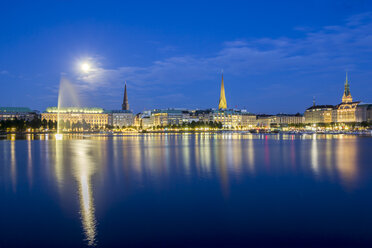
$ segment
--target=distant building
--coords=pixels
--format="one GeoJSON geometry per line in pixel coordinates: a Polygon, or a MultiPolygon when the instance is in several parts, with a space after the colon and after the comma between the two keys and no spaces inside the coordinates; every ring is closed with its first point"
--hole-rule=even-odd
{"type": "Polygon", "coordinates": [[[358,101],[353,102],[353,99],[351,95],[348,80],[347,73],[346,76],[344,91],[342,98],[342,103],[339,104],[335,106],[335,110],[334,113],[336,122],[342,123],[353,122],[357,122],[356,113],[357,106],[361,103],[358,101]]]}
{"type": "Polygon", "coordinates": [[[42,120],[60,121],[69,122],[70,124],[75,123],[86,123],[94,127],[105,127],[109,122],[109,114],[105,112],[102,108],[86,108],[70,107],[66,107],[58,109],[57,107],[48,107],[45,112],[41,114],[42,120]]]}
{"type": "Polygon", "coordinates": [[[186,119],[189,114],[188,110],[184,109],[157,109],[152,111],[151,115],[153,116],[154,120],[154,125],[157,126],[177,125],[181,125],[183,124],[183,120],[186,119]]]}
{"type": "Polygon", "coordinates": [[[108,122],[110,126],[122,128],[123,127],[133,126],[134,124],[134,117],[133,113],[129,110],[114,110],[106,112],[109,114],[108,119],[109,117],[108,122]]]}
{"type": "Polygon", "coordinates": [[[240,126],[247,128],[252,128],[256,127],[257,123],[257,116],[254,114],[248,112],[244,110],[240,110],[241,118],[240,126]]]}
{"type": "Polygon", "coordinates": [[[13,120],[17,119],[20,120],[31,121],[36,118],[37,118],[39,114],[38,111],[32,110],[30,108],[24,107],[0,107],[0,121],[5,120],[13,120]]]}
{"type": "Polygon", "coordinates": [[[330,122],[345,123],[368,121],[370,108],[368,104],[363,104],[359,101],[354,101],[351,95],[349,81],[346,73],[346,77],[344,86],[344,90],[341,103],[335,106],[331,105],[314,105],[305,111],[305,123],[332,123],[330,122]]]}
{"type": "Polygon", "coordinates": [[[127,93],[127,86],[125,81],[124,93],[122,106],[122,110],[115,110],[105,111],[108,115],[108,125],[112,126],[116,128],[118,127],[121,128],[125,127],[134,126],[135,124],[135,118],[132,111],[129,109],[129,105],[127,93]]]}
{"type": "Polygon", "coordinates": [[[255,115],[244,110],[218,110],[214,109],[200,110],[174,109],[158,109],[151,111],[145,111],[142,113],[136,115],[135,120],[135,125],[140,126],[145,129],[155,126],[181,125],[185,123],[200,122],[208,123],[211,122],[217,122],[222,124],[226,128],[236,128],[240,127],[245,128],[251,128],[255,127],[256,123],[256,115],[255,115]]]}
{"type": "Polygon", "coordinates": [[[304,114],[305,119],[305,123],[313,124],[320,123],[329,123],[333,122],[333,118],[332,118],[334,106],[332,105],[312,105],[314,106],[307,108],[304,114]]]}
{"type": "Polygon", "coordinates": [[[303,115],[298,113],[299,114],[277,114],[274,118],[274,122],[280,125],[296,124],[300,124],[304,123],[305,119],[303,115]]]}
{"type": "Polygon", "coordinates": [[[151,117],[151,111],[145,111],[141,113],[138,113],[134,118],[134,125],[137,127],[142,127],[143,129],[147,129],[153,127],[154,125],[154,119],[152,115],[151,117]]]}
{"type": "Polygon", "coordinates": [[[372,104],[365,103],[361,103],[359,104],[358,104],[355,112],[356,120],[356,122],[362,122],[366,121],[368,122],[372,122],[372,104]]]}
{"type": "Polygon", "coordinates": [[[194,115],[198,117],[199,121],[206,122],[218,122],[222,124],[226,128],[235,128],[239,127],[250,128],[254,127],[256,123],[256,115],[255,115],[244,110],[225,110],[221,109],[217,110],[213,109],[208,109],[206,110],[196,110],[194,115]]]}
{"type": "Polygon", "coordinates": [[[272,126],[270,125],[276,124],[276,116],[272,115],[268,115],[262,114],[261,115],[257,115],[257,119],[256,126],[262,128],[269,128],[272,126]]]}

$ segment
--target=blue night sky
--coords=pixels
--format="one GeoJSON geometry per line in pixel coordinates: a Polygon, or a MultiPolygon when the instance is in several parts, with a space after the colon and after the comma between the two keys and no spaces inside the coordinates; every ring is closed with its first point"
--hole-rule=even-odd
{"type": "Polygon", "coordinates": [[[372,102],[372,1],[187,1],[10,1],[2,2],[0,10],[0,106],[25,106],[43,111],[49,106],[57,106],[59,82],[62,76],[68,78],[78,91],[83,105],[101,107],[108,109],[121,109],[124,81],[127,81],[129,102],[135,113],[147,109],[172,107],[181,108],[216,108],[218,104],[222,68],[224,73],[227,102],[229,107],[245,108],[253,113],[291,113],[302,112],[312,104],[312,97],[316,97],[317,104],[338,104],[341,100],[346,69],[349,73],[353,98],[365,102],[372,102]],[[78,66],[85,60],[92,64],[92,72],[82,73],[78,66]]]}

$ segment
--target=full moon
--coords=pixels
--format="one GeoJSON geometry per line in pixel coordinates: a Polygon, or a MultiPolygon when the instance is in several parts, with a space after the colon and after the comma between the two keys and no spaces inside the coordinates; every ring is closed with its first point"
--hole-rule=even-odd
{"type": "Polygon", "coordinates": [[[84,72],[89,72],[89,71],[91,67],[88,63],[83,63],[81,66],[81,70],[84,72]]]}

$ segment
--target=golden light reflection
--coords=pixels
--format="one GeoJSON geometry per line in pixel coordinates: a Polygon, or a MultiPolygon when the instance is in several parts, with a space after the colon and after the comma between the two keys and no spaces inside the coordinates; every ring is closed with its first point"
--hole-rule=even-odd
{"type": "Polygon", "coordinates": [[[337,163],[336,164],[337,170],[343,182],[347,186],[352,186],[357,180],[358,173],[358,169],[357,165],[358,163],[357,148],[357,144],[355,138],[353,139],[349,139],[341,140],[337,143],[336,152],[337,155],[336,158],[337,163]]]}
{"type": "Polygon", "coordinates": [[[63,186],[64,180],[64,170],[63,157],[64,159],[63,152],[63,145],[62,141],[58,140],[55,140],[55,165],[54,167],[57,184],[57,185],[60,191],[63,186]]]}
{"type": "Polygon", "coordinates": [[[78,186],[80,206],[80,213],[86,240],[89,246],[94,246],[96,243],[96,237],[97,233],[96,228],[95,210],[92,191],[91,178],[95,171],[96,170],[94,161],[92,157],[91,148],[89,145],[88,141],[80,140],[74,142],[73,152],[75,152],[74,159],[73,169],[75,178],[78,182],[78,186]]]}
{"type": "Polygon", "coordinates": [[[16,157],[16,145],[15,136],[14,134],[14,139],[11,139],[10,143],[11,159],[11,176],[13,188],[14,191],[16,191],[17,178],[16,157]]]}
{"type": "Polygon", "coordinates": [[[190,138],[188,134],[182,136],[182,144],[181,142],[182,148],[182,159],[184,166],[184,170],[187,176],[190,176],[191,172],[190,157],[191,157],[190,142],[190,138]]]}
{"type": "Polygon", "coordinates": [[[96,244],[96,226],[95,211],[91,186],[91,183],[88,175],[82,174],[78,180],[79,184],[80,211],[83,226],[85,235],[87,241],[89,246],[92,246],[96,244]]]}
{"type": "Polygon", "coordinates": [[[246,153],[248,157],[247,163],[248,161],[248,167],[250,172],[253,173],[255,172],[255,166],[254,162],[255,157],[254,146],[253,141],[251,136],[249,140],[248,138],[248,152],[246,153]]]}
{"type": "Polygon", "coordinates": [[[311,145],[311,165],[313,170],[315,174],[316,175],[320,174],[319,173],[318,152],[317,139],[316,133],[315,135],[314,133],[311,145]]]}
{"type": "Polygon", "coordinates": [[[27,172],[29,185],[32,186],[33,181],[32,172],[32,142],[31,138],[29,139],[27,139],[27,155],[28,153],[27,162],[27,172]]]}

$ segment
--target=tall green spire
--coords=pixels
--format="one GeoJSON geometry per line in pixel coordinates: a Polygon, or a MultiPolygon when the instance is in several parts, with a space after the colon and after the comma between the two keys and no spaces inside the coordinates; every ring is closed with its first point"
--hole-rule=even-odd
{"type": "Polygon", "coordinates": [[[346,71],[346,76],[344,88],[344,93],[342,99],[342,101],[343,103],[347,103],[352,102],[352,97],[350,92],[350,88],[348,80],[348,75],[346,71]]]}
{"type": "Polygon", "coordinates": [[[222,73],[221,89],[220,97],[219,102],[219,107],[217,108],[222,109],[227,109],[227,103],[225,95],[224,82],[223,78],[223,74],[222,73]]]}
{"type": "Polygon", "coordinates": [[[349,96],[350,94],[350,90],[348,80],[348,76],[346,71],[345,87],[344,94],[345,96],[349,96]]]}

